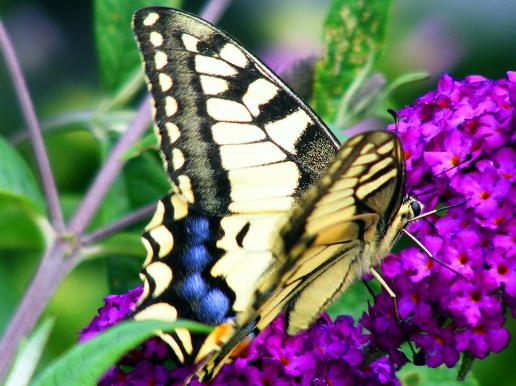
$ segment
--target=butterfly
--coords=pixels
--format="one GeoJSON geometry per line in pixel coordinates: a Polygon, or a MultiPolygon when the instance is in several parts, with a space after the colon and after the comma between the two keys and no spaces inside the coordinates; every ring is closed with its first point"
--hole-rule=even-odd
{"type": "Polygon", "coordinates": [[[171,347],[177,362],[182,365],[196,364],[199,378],[205,381],[213,378],[238,345],[263,330],[281,311],[285,311],[286,329],[290,335],[306,328],[355,280],[381,262],[408,223],[421,213],[422,203],[404,194],[405,168],[400,141],[393,132],[373,131],[356,135],[341,145],[321,119],[267,67],[232,38],[214,26],[188,13],[168,8],[153,7],[140,10],[133,17],[133,28],[144,63],[147,84],[152,96],[156,135],[159,140],[162,160],[172,186],[171,192],[159,201],[156,211],[142,237],[148,253],[141,273],[144,291],[133,314],[134,319],[193,320],[217,327],[208,335],[196,334],[180,327],[172,333],[157,333],[171,347]]]}

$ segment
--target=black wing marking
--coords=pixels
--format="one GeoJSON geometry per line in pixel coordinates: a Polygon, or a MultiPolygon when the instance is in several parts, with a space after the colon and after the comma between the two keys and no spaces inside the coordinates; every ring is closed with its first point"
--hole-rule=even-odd
{"type": "MultiPolygon", "coordinates": [[[[405,178],[401,147],[397,136],[391,132],[377,131],[357,135],[344,143],[335,160],[317,184],[307,191],[296,206],[288,214],[272,249],[276,260],[274,268],[258,285],[254,306],[238,316],[236,329],[247,330],[251,325],[257,333],[267,326],[284,308],[287,312],[287,331],[292,334],[309,326],[330,303],[345,290],[352,281],[368,270],[378,251],[377,244],[385,235],[387,225],[399,211],[405,178]]],[[[220,355],[214,357],[205,367],[205,379],[210,379],[220,368],[230,355],[232,347],[225,346],[220,355]]],[[[230,341],[227,345],[235,345],[237,341],[230,341]]]]}
{"type": "Polygon", "coordinates": [[[143,56],[149,88],[154,98],[157,132],[166,169],[176,190],[199,212],[214,215],[224,215],[230,213],[275,212],[288,210],[298,196],[317,180],[336,153],[338,142],[321,120],[280,80],[264,65],[229,36],[208,23],[187,13],[171,9],[155,7],[140,10],[134,15],[133,26],[143,56]]]}
{"type": "Polygon", "coordinates": [[[342,272],[341,280],[325,289],[325,295],[311,307],[312,313],[306,311],[294,300],[289,306],[291,317],[294,311],[299,310],[297,320],[288,325],[289,332],[296,333],[302,325],[305,329],[334,298],[343,292],[352,279],[362,275],[377,260],[378,244],[384,237],[389,224],[400,209],[405,178],[404,165],[400,142],[395,134],[383,130],[356,135],[345,143],[321,180],[302,197],[299,204],[290,212],[273,249],[277,262],[277,269],[262,282],[256,306],[258,315],[277,314],[281,308],[295,295],[301,301],[316,296],[307,292],[304,296],[303,291],[319,291],[322,287],[314,287],[316,283],[326,279],[335,280],[335,266],[341,266],[342,272]],[[343,259],[347,263],[338,263],[343,259]]]}

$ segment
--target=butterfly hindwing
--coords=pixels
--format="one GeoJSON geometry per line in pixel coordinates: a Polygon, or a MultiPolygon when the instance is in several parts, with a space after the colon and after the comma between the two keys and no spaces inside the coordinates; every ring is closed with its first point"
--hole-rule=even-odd
{"type": "Polygon", "coordinates": [[[171,193],[160,200],[153,218],[145,229],[142,239],[147,251],[147,256],[142,269],[141,276],[144,283],[144,291],[132,316],[136,319],[162,319],[170,321],[178,319],[188,319],[215,326],[225,324],[227,328],[221,332],[220,328],[211,337],[201,334],[191,334],[185,329],[181,329],[172,334],[162,333],[158,335],[171,346],[178,361],[184,364],[196,363],[206,355],[218,350],[218,346],[232,337],[232,326],[239,314],[251,307],[254,300],[255,286],[274,263],[271,247],[270,229],[274,228],[281,214],[241,214],[216,217],[196,212],[179,193],[171,193]]]}
{"type": "Polygon", "coordinates": [[[334,157],[339,143],[316,115],[265,66],[229,36],[206,22],[186,13],[171,9],[155,7],[141,10],[134,15],[133,26],[143,57],[150,90],[153,96],[158,136],[166,169],[177,192],[181,193],[189,204],[202,213],[213,215],[224,215],[230,213],[275,212],[288,210],[303,192],[320,177],[326,166],[334,157]]]}

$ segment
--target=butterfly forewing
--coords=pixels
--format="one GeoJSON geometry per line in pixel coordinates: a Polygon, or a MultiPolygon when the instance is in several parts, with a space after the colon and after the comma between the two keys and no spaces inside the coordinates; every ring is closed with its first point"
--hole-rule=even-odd
{"type": "MultiPolygon", "coordinates": [[[[291,335],[307,327],[348,287],[351,282],[368,270],[379,251],[378,245],[387,229],[385,222],[397,214],[401,201],[399,197],[404,183],[404,170],[400,144],[396,135],[390,132],[376,131],[355,136],[345,143],[318,183],[307,191],[285,218],[272,249],[275,257],[275,268],[257,284],[255,301],[252,307],[237,317],[237,328],[247,332],[250,326],[258,333],[269,324],[282,310],[286,310],[286,329],[291,335]]],[[[238,342],[231,341],[220,354],[207,363],[204,376],[208,379],[215,374],[231,353],[232,346],[238,342]]]]}
{"type": "MultiPolygon", "coordinates": [[[[138,11],[134,16],[133,25],[144,61],[148,85],[153,97],[154,113],[164,164],[173,184],[174,192],[161,200],[154,217],[142,237],[149,253],[141,273],[146,288],[133,317],[137,319],[192,319],[208,324],[234,323],[239,314],[252,307],[257,284],[275,263],[271,250],[276,223],[293,204],[295,199],[317,180],[336,153],[337,141],[309,108],[260,62],[229,37],[209,24],[183,12],[162,8],[149,8],[138,11]]],[[[179,362],[187,364],[197,361],[214,350],[233,334],[228,328],[226,336],[208,337],[190,334],[187,330],[161,336],[172,348],[179,362]]]]}
{"type": "Polygon", "coordinates": [[[276,259],[277,269],[262,282],[259,291],[266,295],[261,303],[256,304],[257,315],[279,313],[278,307],[270,305],[290,303],[287,308],[287,328],[290,334],[308,326],[357,276],[361,276],[372,264],[378,251],[378,242],[383,238],[390,220],[399,211],[404,181],[404,170],[400,142],[394,133],[376,131],[355,136],[345,143],[321,180],[307,192],[288,216],[273,249],[276,259]]]}
{"type": "Polygon", "coordinates": [[[299,195],[318,179],[335,154],[339,143],[316,115],[267,68],[229,36],[204,21],[183,12],[164,8],[146,8],[135,13],[133,27],[144,59],[149,88],[153,96],[157,129],[164,163],[176,191],[200,212],[212,215],[239,213],[282,211],[288,210],[299,195]]]}

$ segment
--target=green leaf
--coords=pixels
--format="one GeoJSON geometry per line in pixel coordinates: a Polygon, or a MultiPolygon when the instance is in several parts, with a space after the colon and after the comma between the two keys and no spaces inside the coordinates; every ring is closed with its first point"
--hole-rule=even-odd
{"type": "Polygon", "coordinates": [[[475,358],[471,353],[467,352],[463,353],[462,352],[460,366],[457,377],[460,380],[464,380],[466,377],[471,371],[475,358]]]}
{"type": "Polygon", "coordinates": [[[4,196],[24,204],[28,204],[31,208],[35,209],[39,212],[45,213],[45,201],[40,191],[34,175],[23,159],[14,148],[0,136],[0,196],[4,196]]]}
{"type": "Polygon", "coordinates": [[[140,59],[131,29],[132,14],[138,9],[150,6],[165,6],[177,8],[181,6],[182,0],[95,0],[94,6],[96,43],[99,57],[101,75],[104,85],[109,91],[113,92],[121,87],[126,83],[131,83],[131,78],[140,67],[140,59]]]}
{"type": "Polygon", "coordinates": [[[149,320],[140,322],[132,321],[120,323],[87,342],[75,346],[51,364],[31,386],[58,386],[62,385],[73,386],[90,386],[96,384],[101,375],[105,372],[125,353],[147,339],[155,335],[155,330],[171,331],[179,327],[185,327],[191,331],[207,333],[212,329],[208,327],[194,322],[180,321],[170,323],[149,320]]]}
{"type": "Polygon", "coordinates": [[[363,312],[367,311],[368,301],[372,301],[372,298],[363,282],[358,281],[354,283],[342,294],[338,300],[327,309],[328,314],[333,318],[334,318],[340,315],[351,315],[355,321],[359,319],[363,312]]]}
{"type": "Polygon", "coordinates": [[[123,157],[124,160],[128,160],[137,157],[147,150],[159,150],[159,144],[156,135],[152,132],[137,142],[136,144],[126,151],[123,157]]]}
{"type": "Polygon", "coordinates": [[[344,0],[332,0],[324,27],[324,36],[325,54],[316,64],[314,84],[314,96],[313,105],[316,111],[328,122],[336,122],[336,126],[341,129],[351,119],[345,115],[349,112],[349,104],[355,94],[370,74],[381,52],[381,48],[383,43],[391,0],[362,1],[344,0]]]}
{"type": "Polygon", "coordinates": [[[140,270],[146,254],[146,252],[140,239],[140,232],[136,233],[126,233],[117,234],[99,243],[85,249],[84,258],[90,259],[95,258],[107,258],[108,281],[110,289],[110,293],[122,293],[141,284],[138,274],[140,270]]]}
{"type": "Polygon", "coordinates": [[[92,230],[111,223],[122,217],[131,210],[129,202],[129,199],[125,182],[122,176],[118,176],[111,186],[104,199],[89,229],[92,230]]]}
{"type": "Polygon", "coordinates": [[[54,319],[50,317],[45,319],[29,338],[28,340],[23,340],[20,345],[16,358],[4,386],[24,386],[29,384],[38,364],[51,332],[54,324],[54,319]]]}
{"type": "MultiPolygon", "coordinates": [[[[89,247],[84,247],[84,254],[85,258],[89,259],[102,258],[117,255],[122,255],[128,257],[140,259],[145,255],[145,248],[144,248],[140,238],[141,237],[140,232],[136,233],[122,232],[124,233],[118,233],[100,242],[89,247]]],[[[143,259],[139,262],[142,263],[143,259]]]]}
{"type": "Polygon", "coordinates": [[[450,369],[444,366],[437,368],[431,368],[412,365],[414,364],[407,364],[399,371],[397,373],[398,378],[403,386],[479,386],[479,383],[475,377],[470,373],[463,382],[456,379],[457,369],[450,369]]]}
{"type": "Polygon", "coordinates": [[[144,206],[159,199],[167,193],[171,189],[171,185],[163,169],[162,163],[156,155],[150,152],[145,152],[139,157],[129,160],[124,169],[124,176],[126,183],[129,198],[132,206],[136,208],[144,206]]]}
{"type": "Polygon", "coordinates": [[[12,199],[0,196],[0,250],[21,251],[41,251],[44,246],[44,240],[33,212],[25,210],[23,206],[13,205],[12,199]]]}
{"type": "Polygon", "coordinates": [[[110,289],[110,293],[124,293],[136,287],[141,284],[141,280],[138,275],[142,268],[145,254],[143,253],[137,258],[119,255],[119,256],[114,255],[109,257],[107,261],[108,283],[110,289]]]}
{"type": "Polygon", "coordinates": [[[387,87],[384,90],[384,94],[381,96],[385,97],[391,94],[392,92],[401,87],[409,84],[418,82],[429,79],[429,73],[425,71],[417,71],[403,74],[398,77],[389,83],[387,87]]]}

